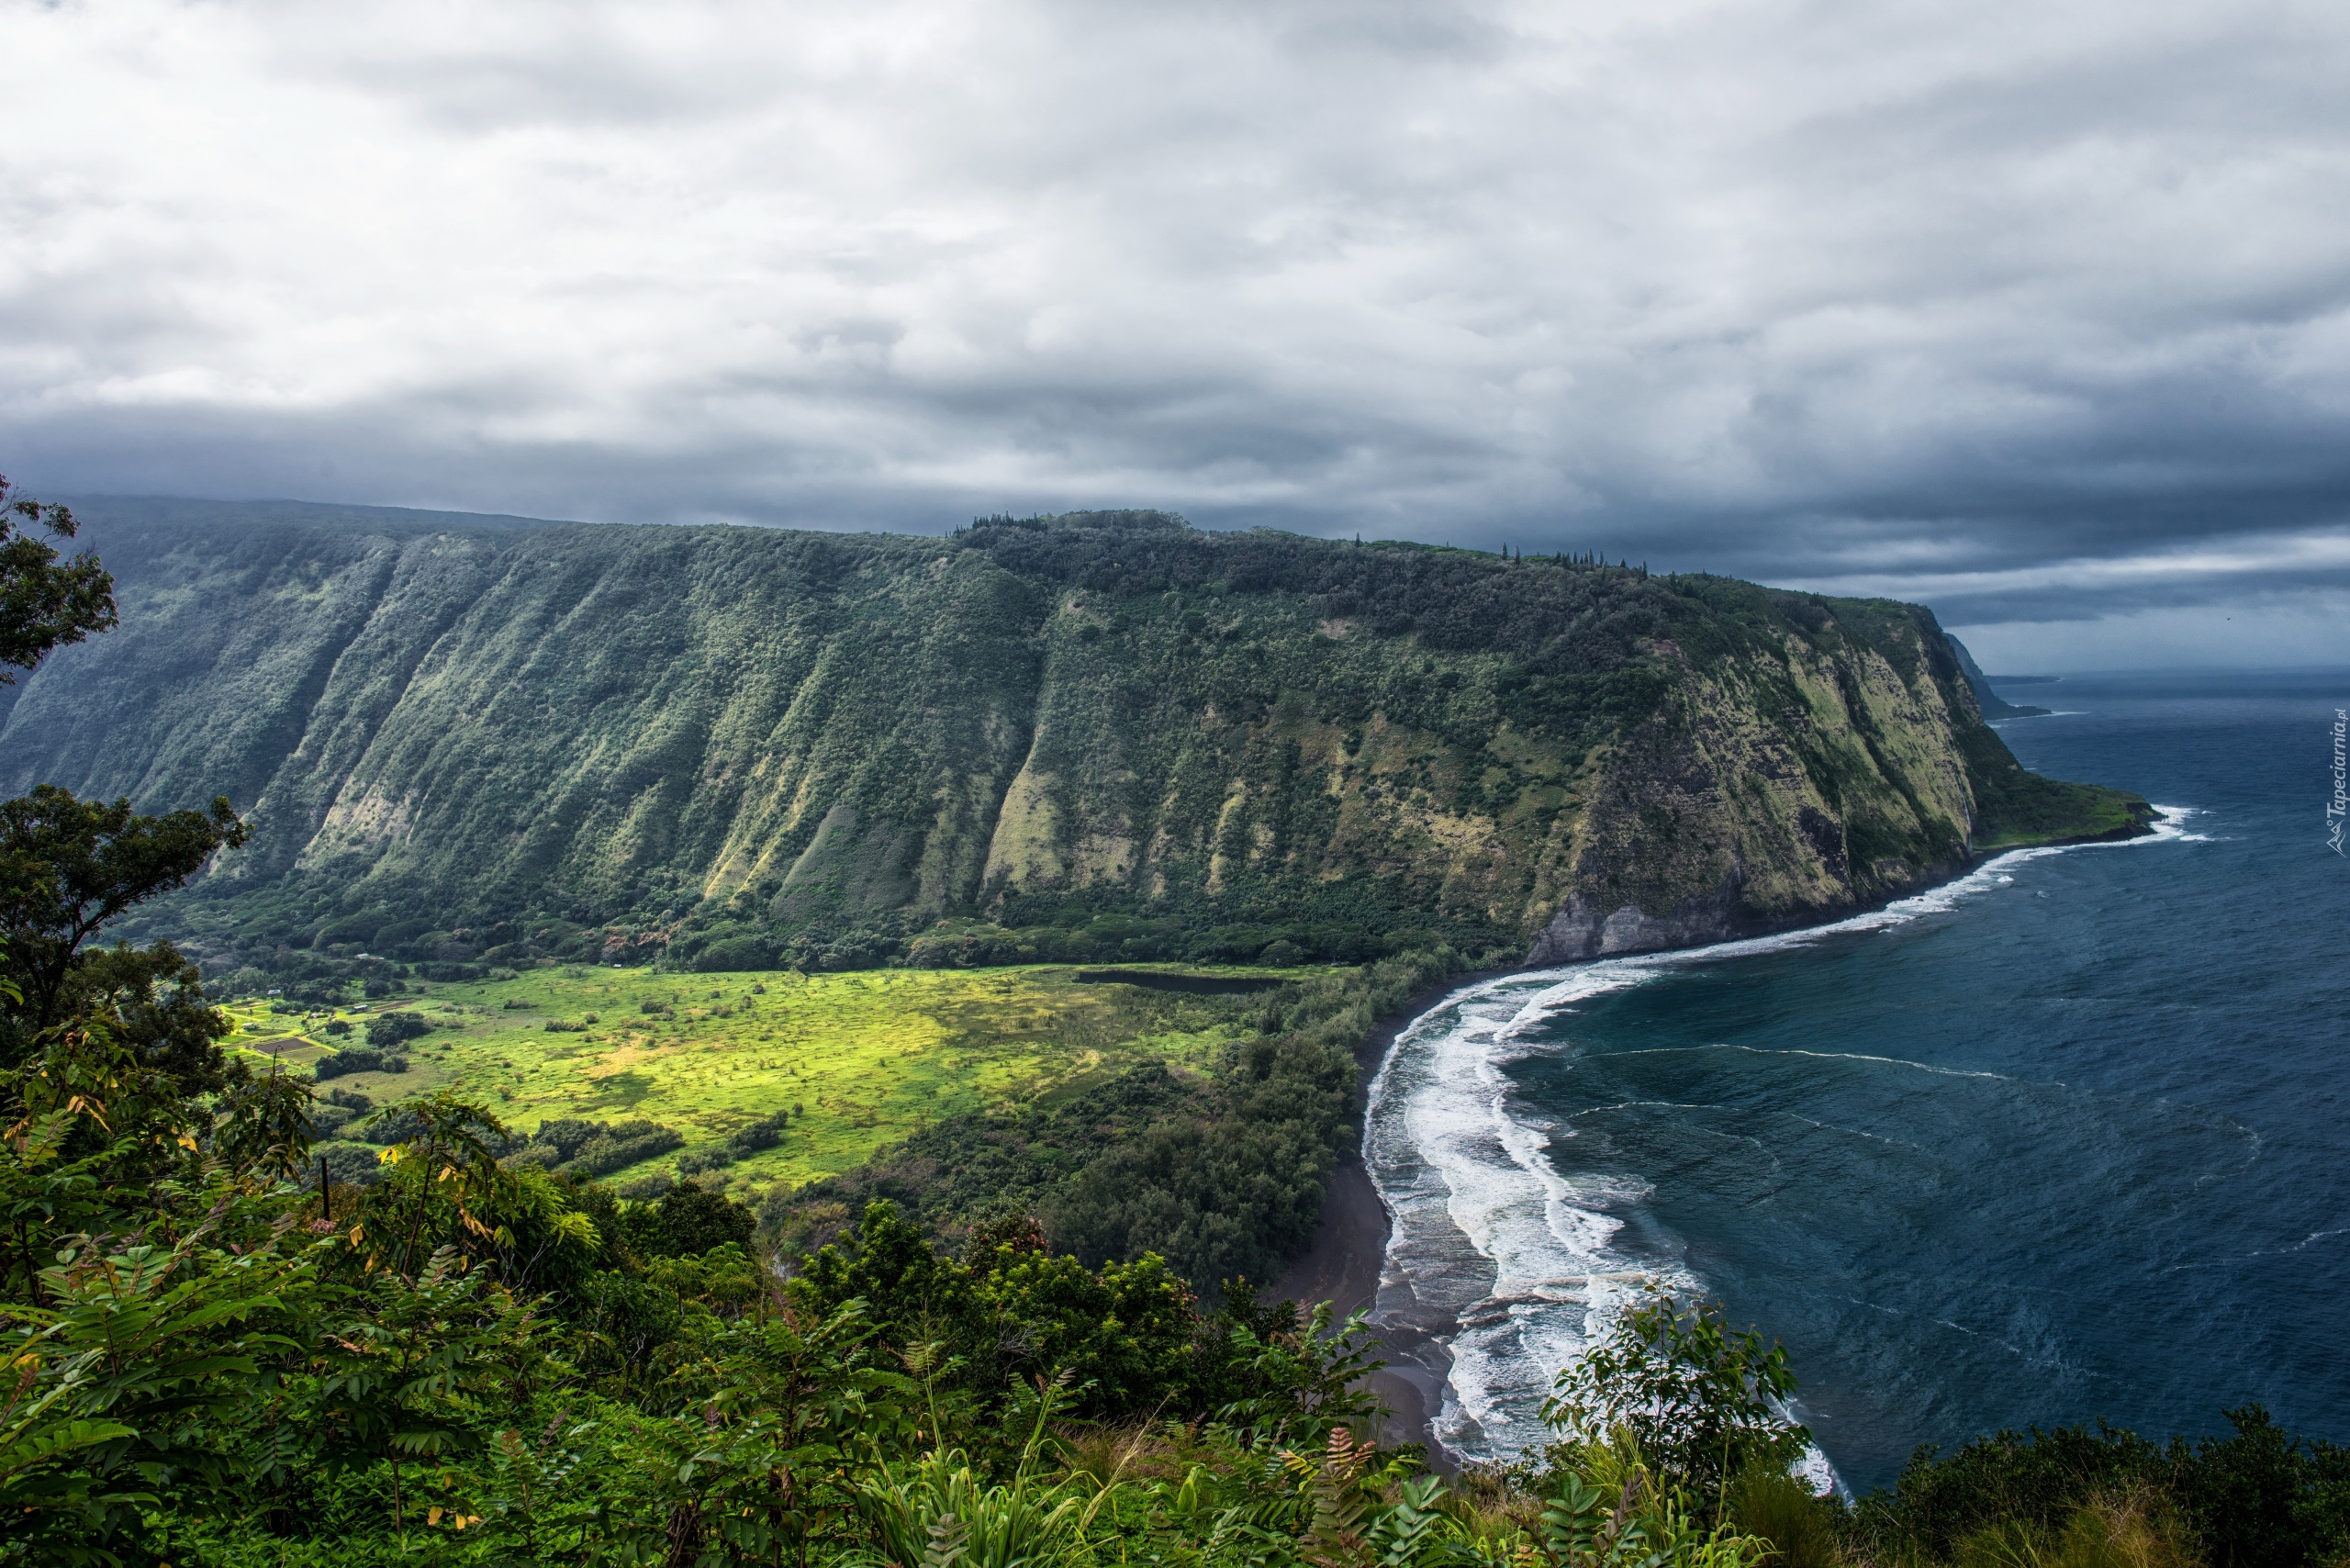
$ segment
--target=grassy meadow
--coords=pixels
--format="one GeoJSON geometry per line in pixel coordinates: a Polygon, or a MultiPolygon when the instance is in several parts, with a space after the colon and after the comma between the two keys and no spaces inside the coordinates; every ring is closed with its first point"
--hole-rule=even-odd
{"type": "MultiPolygon", "coordinates": [[[[417,985],[408,993],[340,1010],[275,1014],[265,1000],[231,1005],[241,1048],[307,1067],[339,1047],[364,1044],[368,1018],[391,1011],[411,1011],[432,1025],[431,1034],[406,1044],[407,1073],[351,1073],[320,1087],[360,1091],[380,1106],[444,1087],[484,1100],[520,1132],[552,1117],[647,1118],[677,1129],[689,1153],[779,1109],[796,1112],[782,1142],[732,1167],[739,1181],[791,1185],[859,1166],[877,1150],[937,1118],[1073,1092],[1126,1066],[1155,1058],[1180,1071],[1205,1070],[1226,1043],[1252,1031],[1259,1001],[1244,995],[1203,996],[1077,980],[1073,967],[686,974],[643,969],[536,969],[507,980],[417,985]]],[[[1147,966],[1166,972],[1298,979],[1314,971],[1147,966]]],[[[623,1175],[668,1171],[676,1153],[645,1161],[623,1175]]]]}

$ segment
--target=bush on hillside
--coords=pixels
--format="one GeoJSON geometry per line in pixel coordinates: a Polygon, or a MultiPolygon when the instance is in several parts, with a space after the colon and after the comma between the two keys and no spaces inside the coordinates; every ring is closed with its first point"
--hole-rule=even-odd
{"type": "Polygon", "coordinates": [[[744,1157],[773,1147],[779,1142],[788,1129],[792,1112],[786,1108],[758,1119],[730,1135],[726,1146],[731,1158],[744,1157]]]}
{"type": "Polygon", "coordinates": [[[615,1124],[611,1129],[589,1140],[577,1154],[558,1168],[564,1173],[581,1178],[592,1178],[608,1174],[680,1148],[684,1137],[673,1130],[647,1121],[615,1124]]]}
{"type": "Polygon", "coordinates": [[[2084,1510],[2151,1495],[2177,1512],[2206,1562],[2243,1568],[2298,1568],[2333,1562],[2350,1542],[2350,1447],[2299,1438],[2277,1427],[2265,1407],[2249,1406],[2226,1412],[2229,1436],[2157,1444],[2129,1431],[2105,1426],[2007,1431],[1973,1440],[1946,1458],[1921,1448],[1890,1489],[1863,1499],[1853,1511],[1852,1534],[1877,1555],[1915,1554],[1943,1561],[1961,1556],[1988,1533],[2003,1532],[2027,1541],[2065,1535],[2084,1510]]]}
{"type": "Polygon", "coordinates": [[[367,1044],[377,1050],[386,1050],[431,1033],[433,1025],[420,1014],[407,1010],[378,1014],[369,1019],[365,1030],[367,1044]]]}
{"type": "Polygon", "coordinates": [[[346,1141],[329,1141],[313,1145],[308,1164],[314,1169],[305,1174],[315,1182],[314,1167],[321,1160],[325,1162],[330,1181],[338,1184],[372,1188],[383,1179],[379,1149],[364,1143],[346,1141]]]}
{"type": "Polygon", "coordinates": [[[609,1124],[576,1118],[549,1118],[531,1136],[527,1143],[508,1158],[509,1162],[552,1169],[581,1180],[602,1176],[679,1148],[685,1140],[677,1131],[645,1118],[609,1124]]]}
{"type": "Polygon", "coordinates": [[[406,1073],[408,1070],[408,1058],[403,1054],[383,1052],[364,1047],[346,1047],[321,1058],[312,1067],[314,1078],[319,1081],[362,1072],[406,1073]]]}
{"type": "Polygon", "coordinates": [[[734,1163],[734,1155],[725,1145],[680,1154],[675,1163],[679,1177],[691,1177],[723,1169],[734,1163]]]}

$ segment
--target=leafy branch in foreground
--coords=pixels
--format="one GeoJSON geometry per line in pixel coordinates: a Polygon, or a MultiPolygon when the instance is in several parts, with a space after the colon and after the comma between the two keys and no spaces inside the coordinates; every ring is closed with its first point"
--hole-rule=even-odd
{"type": "Polygon", "coordinates": [[[146,948],[95,948],[91,942],[105,925],[142,902],[185,884],[218,851],[244,844],[248,831],[227,800],[160,816],[140,815],[127,801],[83,801],[63,789],[42,785],[25,797],[0,803],[0,958],[10,983],[8,999],[0,1002],[0,1067],[20,1066],[40,1050],[46,1036],[71,1019],[101,1017],[155,1066],[181,1079],[191,1093],[218,1090],[234,1076],[218,1048],[229,1025],[204,999],[196,970],[166,942],[146,948]]]}
{"type": "Polygon", "coordinates": [[[1582,1452],[1627,1443],[1641,1467],[1652,1465],[1674,1486],[1688,1488],[1712,1507],[1730,1477],[1751,1467],[1785,1473],[1805,1455],[1810,1434],[1785,1414],[1796,1384],[1782,1346],[1764,1346],[1757,1332],[1731,1330],[1718,1304],[1689,1304],[1651,1284],[1645,1298],[1623,1313],[1603,1342],[1560,1373],[1542,1417],[1565,1436],[1555,1458],[1572,1464],[1582,1452]]]}
{"type": "Polygon", "coordinates": [[[13,684],[18,670],[28,671],[57,646],[80,642],[93,633],[107,631],[119,624],[112,578],[94,554],[85,552],[63,562],[55,542],[74,538],[79,526],[67,507],[39,502],[20,495],[5,476],[0,475],[0,685],[13,684]]]}

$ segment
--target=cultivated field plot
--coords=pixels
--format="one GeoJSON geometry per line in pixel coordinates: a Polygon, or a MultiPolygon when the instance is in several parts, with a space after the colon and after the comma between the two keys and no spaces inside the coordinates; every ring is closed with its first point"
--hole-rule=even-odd
{"type": "MultiPolygon", "coordinates": [[[[689,1154],[779,1110],[794,1112],[780,1143],[732,1167],[748,1182],[796,1183],[858,1166],[878,1148],[940,1117],[1074,1091],[1132,1064],[1156,1058],[1182,1072],[1205,1070],[1226,1043],[1253,1032],[1262,999],[1247,994],[1193,994],[1122,983],[1086,983],[1068,966],[986,969],[676,974],[640,969],[539,969],[505,981],[442,984],[335,1013],[274,1014],[265,1002],[235,1005],[238,1046],[308,1070],[336,1050],[364,1047],[368,1020],[391,1011],[415,1014],[431,1031],[402,1045],[409,1070],[336,1075],[320,1088],[361,1092],[380,1107],[432,1089],[453,1088],[486,1102],[520,1132],[550,1118],[648,1119],[676,1129],[689,1154]]],[[[1121,972],[1266,984],[1312,972],[1158,966],[1121,972]]],[[[667,1171],[675,1152],[618,1174],[667,1171]]]]}

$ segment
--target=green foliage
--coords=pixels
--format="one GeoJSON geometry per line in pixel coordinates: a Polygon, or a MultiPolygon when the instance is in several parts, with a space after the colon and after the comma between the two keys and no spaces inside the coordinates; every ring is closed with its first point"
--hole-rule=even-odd
{"type": "Polygon", "coordinates": [[[1725,1496],[1725,1513],[1740,1530],[1771,1545],[1774,1568],[1841,1568],[1845,1557],[1841,1537],[1846,1514],[1838,1499],[1815,1493],[1805,1481],[1767,1462],[1749,1464],[1735,1476],[1725,1496]]]}
{"type": "Polygon", "coordinates": [[[17,494],[5,476],[0,476],[0,687],[15,683],[17,671],[28,671],[58,646],[80,642],[92,633],[109,630],[118,623],[113,580],[94,554],[87,552],[61,563],[59,548],[50,541],[73,538],[79,528],[70,510],[62,505],[44,504],[17,494]]]}
{"type": "Polygon", "coordinates": [[[381,1014],[368,1019],[365,1028],[366,1044],[379,1051],[389,1050],[408,1041],[420,1038],[431,1031],[431,1024],[418,1014],[408,1011],[397,1011],[381,1014]]]}
{"type": "Polygon", "coordinates": [[[312,1076],[319,1081],[362,1073],[403,1074],[408,1070],[410,1058],[403,1053],[381,1051],[371,1047],[347,1047],[319,1057],[312,1064],[312,1076]]]}
{"type": "Polygon", "coordinates": [[[684,1140],[675,1130],[647,1119],[632,1119],[610,1124],[574,1118],[556,1118],[543,1122],[515,1157],[519,1162],[554,1169],[582,1179],[610,1174],[680,1147],[684,1140]]]}
{"type": "Polygon", "coordinates": [[[876,1198],[887,1199],[937,1235],[952,1235],[995,1213],[1035,1213],[1050,1244],[1091,1266],[1156,1253],[1196,1290],[1211,1293],[1231,1278],[1271,1279],[1311,1237],[1336,1151],[1356,1134],[1359,1085],[1354,1048],[1381,1018],[1463,964],[1458,954],[1441,950],[1402,954],[1356,971],[1324,974],[1254,999],[1231,998],[1225,1005],[1249,1010],[1259,1033],[1235,1040],[1204,1081],[1183,1081],[1161,1067],[1137,1068],[1080,1093],[1012,1110],[945,1119],[912,1136],[862,1169],[807,1187],[768,1206],[767,1224],[794,1243],[822,1238],[818,1227],[876,1198]]]}
{"type": "Polygon", "coordinates": [[[1093,1524],[1114,1494],[1109,1485],[1087,1489],[1074,1477],[1054,1482],[1046,1479],[1047,1427],[1059,1403],[1060,1384],[1050,1378],[1040,1383],[1028,1433],[1007,1478],[990,1485],[966,1451],[941,1443],[906,1463],[885,1464],[867,1476],[859,1488],[858,1504],[883,1561],[908,1565],[970,1564],[970,1568],[1044,1568],[1088,1560],[1093,1524]]]}
{"type": "Polygon", "coordinates": [[[1584,1443],[1572,1465],[1562,1467],[1552,1480],[1555,1489],[1540,1518],[1541,1543],[1552,1561],[1568,1568],[1753,1568],[1775,1554],[1769,1543],[1722,1522],[1707,1529],[1689,1494],[1661,1478],[1646,1462],[1630,1431],[1620,1429],[1606,1439],[1584,1443]]]}
{"type": "MultiPolygon", "coordinates": [[[[431,986],[431,1004],[326,1015],[355,1024],[416,1011],[432,1022],[431,1035],[408,1047],[405,1073],[377,1076],[389,1060],[333,1048],[314,1007],[252,1002],[233,1008],[240,1042],[256,1070],[272,1059],[386,1098],[446,1090],[494,1105],[507,1121],[542,1127],[532,1159],[554,1169],[577,1155],[588,1131],[559,1148],[544,1143],[543,1128],[650,1122],[620,1140],[667,1129],[703,1170],[718,1156],[744,1193],[842,1172],[918,1128],[985,1108],[1058,1101],[1145,1062],[1212,1071],[1226,1045],[1257,1032],[1267,997],[1170,991],[1127,984],[1086,984],[1067,969],[698,977],[666,970],[532,970],[511,980],[431,986]],[[581,1032],[548,1036],[540,1025],[547,1015],[601,1020],[581,1032]]],[[[650,1161],[679,1147],[663,1137],[630,1156],[650,1161]]],[[[642,1163],[601,1172],[644,1180],[654,1168],[642,1163]]],[[[1223,973],[1173,979],[1244,984],[1223,973]]]]}
{"type": "Polygon", "coordinates": [[[1572,1468],[1582,1450],[1629,1445],[1630,1462],[1653,1467],[1665,1487],[1693,1492],[1710,1509],[1729,1478],[1750,1466],[1783,1473],[1804,1455],[1809,1434],[1785,1413],[1796,1384],[1782,1346],[1764,1346],[1757,1332],[1731,1330],[1718,1304],[1691,1305],[1652,1285],[1646,1299],[1622,1313],[1600,1345],[1560,1373],[1543,1417],[1564,1434],[1565,1441],[1553,1451],[1553,1464],[1572,1468]]]}
{"type": "Polygon", "coordinates": [[[1260,1310],[1245,1286],[1217,1312],[1205,1315],[1155,1254],[1089,1271],[1073,1258],[1046,1254],[1033,1226],[999,1226],[980,1234],[965,1260],[947,1258],[888,1203],[875,1203],[854,1231],[806,1258],[791,1287],[796,1302],[819,1314],[861,1302],[881,1340],[935,1366],[937,1384],[989,1411],[1019,1405],[1021,1391],[1071,1378],[1070,1406],[1093,1417],[1193,1413],[1256,1430],[1315,1438],[1371,1408],[1356,1384],[1375,1366],[1360,1318],[1334,1327],[1326,1306],[1301,1320],[1292,1309],[1260,1310]]]}
{"type": "Polygon", "coordinates": [[[24,798],[0,802],[0,935],[9,986],[0,1011],[0,1067],[21,1066],[68,1019],[103,1014],[115,1032],[134,1041],[194,1092],[220,1087],[223,1064],[216,1041],[227,1032],[196,990],[196,973],[168,943],[145,950],[89,948],[95,933],[135,905],[185,884],[217,851],[244,844],[248,831],[223,797],[206,811],[183,810],[162,817],[140,816],[125,799],[107,804],[76,800],[69,791],[44,785],[24,798]]]}
{"type": "Polygon", "coordinates": [[[621,1235],[627,1247],[641,1258],[694,1258],[731,1246],[738,1252],[750,1246],[756,1227],[756,1217],[747,1206],[689,1184],[675,1187],[655,1204],[631,1207],[621,1220],[621,1235]]]}
{"type": "Polygon", "coordinates": [[[2160,1444],[2107,1427],[1999,1433],[1975,1440],[1946,1458],[1919,1450],[1889,1492],[1864,1499],[1855,1511],[1855,1533],[1881,1552],[1909,1549],[1941,1561],[1990,1549],[2003,1531],[2010,1547],[2060,1542],[2086,1509],[2103,1509],[2105,1521],[2079,1526],[2087,1531],[2133,1527],[2116,1517],[2154,1498],[2182,1527],[2188,1540],[2208,1562],[2244,1568],[2291,1568],[2333,1562],[2350,1545],[2350,1447],[2298,1439],[2277,1428],[2262,1407],[2248,1406],[2225,1413],[2232,1429],[2225,1438],[2160,1444]]]}

